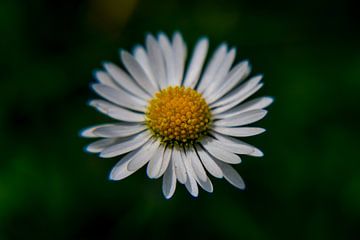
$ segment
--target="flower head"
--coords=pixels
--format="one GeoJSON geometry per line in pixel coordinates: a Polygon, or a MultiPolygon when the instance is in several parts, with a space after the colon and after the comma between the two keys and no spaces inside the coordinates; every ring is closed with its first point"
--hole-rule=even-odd
{"type": "Polygon", "coordinates": [[[237,188],[244,189],[245,185],[241,177],[231,165],[241,163],[240,155],[247,155],[259,157],[264,154],[258,149],[238,139],[259,134],[266,130],[256,127],[243,127],[263,118],[268,112],[264,109],[274,101],[269,97],[262,97],[246,101],[252,95],[262,87],[260,74],[245,81],[250,72],[249,62],[244,61],[234,65],[235,49],[229,49],[226,44],[220,45],[203,69],[209,45],[207,38],[199,39],[185,71],[186,55],[186,46],[180,34],[175,32],[171,42],[166,35],[160,33],[156,40],[151,34],[146,37],[146,46],[137,46],[132,54],[122,50],[120,56],[126,71],[112,63],[104,63],[105,71],[95,71],[95,77],[99,83],[92,84],[93,90],[104,99],[92,100],[89,104],[115,120],[117,122],[88,128],[81,132],[83,137],[103,138],[87,146],[87,152],[100,153],[100,157],[107,158],[121,156],[121,160],[114,166],[110,174],[110,180],[122,180],[147,164],[147,174],[149,178],[163,178],[163,193],[166,198],[171,198],[175,191],[177,181],[184,185],[193,196],[198,196],[198,186],[209,192],[213,192],[213,186],[209,178],[208,173],[217,178],[224,178],[237,188]]]}

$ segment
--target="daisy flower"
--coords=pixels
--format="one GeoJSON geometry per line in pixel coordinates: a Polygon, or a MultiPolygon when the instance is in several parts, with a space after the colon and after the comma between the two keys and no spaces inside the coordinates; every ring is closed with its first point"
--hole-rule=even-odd
{"type": "Polygon", "coordinates": [[[104,63],[104,70],[95,71],[94,75],[97,80],[92,86],[95,92],[103,98],[90,101],[90,105],[117,122],[91,127],[82,131],[82,137],[103,138],[88,145],[86,151],[98,154],[103,158],[120,157],[120,161],[112,168],[109,178],[113,180],[121,180],[132,174],[147,164],[146,170],[148,177],[153,179],[162,178],[162,189],[164,196],[168,199],[172,197],[175,191],[177,181],[185,186],[192,196],[198,196],[198,186],[208,192],[213,192],[213,186],[209,178],[208,173],[217,178],[223,178],[239,189],[245,189],[245,183],[232,165],[241,163],[240,155],[260,157],[264,154],[255,147],[238,139],[264,133],[263,128],[245,126],[263,118],[268,112],[264,109],[274,101],[269,97],[261,97],[244,102],[262,87],[261,75],[255,76],[245,81],[250,72],[250,65],[246,60],[233,65],[236,53],[234,48],[229,49],[226,44],[221,44],[204,67],[209,45],[208,38],[201,38],[197,43],[189,61],[186,65],[187,47],[180,33],[175,33],[171,39],[161,32],[157,38],[149,34],[146,38],[145,46],[136,46],[131,54],[123,49],[119,53],[125,70],[110,62],[104,63]]]}

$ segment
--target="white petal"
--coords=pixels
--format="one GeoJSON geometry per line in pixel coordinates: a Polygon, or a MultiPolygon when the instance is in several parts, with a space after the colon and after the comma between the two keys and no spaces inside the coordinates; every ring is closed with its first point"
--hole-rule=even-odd
{"type": "Polygon", "coordinates": [[[236,49],[231,49],[227,54],[224,60],[221,64],[213,79],[203,93],[204,97],[208,97],[210,96],[216,91],[224,84],[228,83],[225,83],[226,77],[229,72],[229,70],[231,67],[235,58],[236,53],[236,49]]]}
{"type": "Polygon", "coordinates": [[[237,106],[231,109],[220,114],[216,114],[212,117],[215,119],[227,118],[232,117],[240,113],[248,111],[257,109],[261,109],[265,108],[270,105],[273,101],[273,98],[269,97],[260,97],[258,98],[257,98],[237,106]]]}
{"type": "Polygon", "coordinates": [[[195,151],[195,149],[189,149],[191,150],[187,151],[188,155],[188,158],[191,162],[190,168],[191,174],[201,187],[202,188],[206,191],[208,192],[212,192],[213,190],[213,186],[205,171],[205,170],[200,161],[200,160],[195,151]]]}
{"type": "Polygon", "coordinates": [[[154,178],[158,178],[162,176],[167,168],[169,164],[170,160],[172,156],[172,150],[173,152],[172,148],[168,147],[166,147],[164,152],[163,159],[161,164],[161,168],[159,174],[154,178]]]}
{"type": "Polygon", "coordinates": [[[148,141],[142,148],[138,156],[130,161],[127,167],[129,171],[136,171],[142,167],[155,155],[156,151],[160,150],[158,148],[158,147],[160,143],[158,140],[154,140],[152,141],[148,141]]]}
{"type": "Polygon", "coordinates": [[[134,50],[134,56],[135,58],[138,62],[145,72],[149,79],[156,88],[157,91],[160,90],[157,82],[155,79],[154,75],[150,66],[150,64],[148,56],[145,50],[142,46],[137,46],[134,50]]]}
{"type": "Polygon", "coordinates": [[[249,156],[259,157],[263,157],[264,155],[264,154],[260,149],[256,148],[255,148],[254,152],[250,153],[249,156]]]}
{"type": "Polygon", "coordinates": [[[134,150],[140,147],[146,143],[152,135],[147,131],[145,131],[141,133],[134,136],[128,137],[123,140],[119,143],[106,148],[101,152],[100,157],[107,158],[108,158],[120,155],[134,150]]]}
{"type": "Polygon", "coordinates": [[[175,63],[175,79],[174,84],[180,86],[182,82],[184,71],[185,62],[186,56],[186,46],[184,41],[180,33],[176,32],[173,37],[173,48],[175,63]]]}
{"type": "Polygon", "coordinates": [[[185,184],[185,186],[189,192],[192,196],[197,197],[199,192],[198,189],[197,183],[195,179],[195,174],[190,161],[190,158],[184,154],[183,153],[183,158],[184,164],[187,174],[187,178],[185,184]]]}
{"type": "Polygon", "coordinates": [[[247,92],[243,95],[238,98],[233,100],[233,102],[231,102],[223,106],[221,106],[212,110],[212,113],[215,115],[226,111],[233,108],[234,106],[238,106],[237,105],[245,100],[259,90],[263,85],[262,83],[261,83],[257,85],[249,91],[247,92]]]}
{"type": "Polygon", "coordinates": [[[133,171],[129,171],[127,167],[129,162],[133,159],[138,156],[138,154],[143,150],[140,148],[130,153],[129,153],[122,158],[112,169],[109,176],[109,179],[114,180],[121,180],[127,177],[133,173],[135,172],[133,171]]]}
{"type": "Polygon", "coordinates": [[[248,146],[245,146],[241,144],[234,144],[226,143],[216,140],[215,139],[215,143],[220,147],[232,153],[246,155],[252,154],[250,153],[254,152],[254,149],[248,146]]]}
{"type": "Polygon", "coordinates": [[[104,84],[110,87],[115,88],[119,88],[119,87],[107,73],[103,71],[95,71],[94,73],[94,77],[97,79],[99,83],[104,84]]]}
{"type": "Polygon", "coordinates": [[[176,79],[175,72],[175,64],[174,53],[171,45],[169,40],[165,34],[161,33],[160,33],[158,37],[159,44],[161,48],[165,60],[166,74],[167,86],[176,84],[175,83],[175,77],[176,79]]]}
{"type": "Polygon", "coordinates": [[[114,144],[116,140],[117,139],[112,138],[110,139],[104,139],[98,140],[90,144],[86,147],[86,151],[89,152],[94,153],[98,153],[102,151],[104,149],[114,144]]]}
{"type": "Polygon", "coordinates": [[[183,86],[194,88],[198,82],[207,53],[209,45],[208,39],[207,38],[203,38],[198,41],[198,42],[195,47],[195,49],[189,64],[188,67],[185,78],[183,86]]]}
{"type": "Polygon", "coordinates": [[[200,161],[200,160],[196,154],[195,150],[194,149],[190,149],[188,150],[187,151],[187,156],[191,162],[192,168],[194,171],[194,172],[199,179],[204,182],[206,181],[207,177],[205,170],[200,161]]]}
{"type": "Polygon", "coordinates": [[[213,157],[210,155],[203,149],[201,147],[195,146],[197,152],[204,166],[208,172],[212,175],[217,178],[222,178],[223,176],[222,172],[218,165],[216,163],[213,157]]]}
{"type": "Polygon", "coordinates": [[[207,137],[203,139],[201,143],[204,148],[213,156],[217,159],[227,163],[233,164],[237,164],[241,163],[241,158],[237,155],[229,151],[220,145],[215,142],[212,138],[208,137],[207,137]]]}
{"type": "Polygon", "coordinates": [[[161,165],[162,165],[165,148],[162,143],[161,145],[160,143],[158,151],[153,155],[149,162],[147,166],[147,174],[149,178],[156,178],[159,174],[161,169],[161,165]]]}
{"type": "Polygon", "coordinates": [[[223,173],[226,180],[234,186],[242,190],[245,189],[245,184],[242,178],[241,177],[233,167],[228,164],[218,161],[217,163],[222,170],[223,173]]]}
{"type": "Polygon", "coordinates": [[[196,179],[196,180],[200,186],[201,188],[210,193],[214,192],[213,191],[213,186],[211,180],[207,177],[206,181],[202,181],[198,179],[196,179]]]}
{"type": "Polygon", "coordinates": [[[89,104],[89,105],[94,107],[101,112],[113,118],[121,121],[132,122],[144,122],[145,120],[145,115],[143,114],[133,112],[120,107],[105,101],[101,100],[92,100],[89,104]]]}
{"type": "Polygon", "coordinates": [[[228,128],[229,127],[219,127],[215,126],[211,129],[219,133],[226,135],[237,137],[245,137],[257,135],[262,133],[266,130],[262,128],[250,127],[240,127],[236,128],[232,127],[228,128]]]}
{"type": "Polygon", "coordinates": [[[119,88],[116,89],[103,84],[93,84],[92,86],[95,91],[96,92],[101,96],[111,102],[123,107],[137,111],[144,112],[146,108],[147,104],[147,102],[130,94],[123,90],[119,88]]]}
{"type": "Polygon", "coordinates": [[[124,89],[138,97],[139,97],[145,100],[147,100],[152,96],[147,93],[139,86],[136,83],[129,75],[116,65],[112,63],[109,62],[104,64],[104,67],[114,80],[117,83],[124,89]]]}
{"type": "Polygon", "coordinates": [[[237,126],[241,126],[253,123],[260,120],[264,118],[268,111],[259,109],[257,110],[251,110],[246,112],[242,112],[234,116],[227,118],[214,121],[213,124],[214,126],[229,127],[237,126]]]}
{"type": "Polygon", "coordinates": [[[80,136],[88,138],[93,138],[100,137],[94,133],[95,130],[100,127],[105,126],[110,126],[113,124],[103,124],[105,125],[100,125],[89,127],[80,131],[80,136]]]}
{"type": "Polygon", "coordinates": [[[80,132],[80,136],[82,137],[91,138],[95,138],[99,136],[94,135],[93,130],[97,127],[91,127],[86,129],[85,129],[80,132]]]}
{"type": "Polygon", "coordinates": [[[222,145],[230,151],[237,154],[242,154],[254,156],[253,154],[258,155],[259,151],[258,149],[242,141],[232,137],[223,135],[215,132],[211,132],[211,136],[212,135],[220,142],[218,143],[222,145]],[[257,153],[254,152],[257,151],[257,153]]]}
{"type": "Polygon", "coordinates": [[[172,159],[171,159],[166,170],[164,174],[162,187],[163,193],[166,199],[170,199],[173,195],[175,191],[176,187],[176,178],[174,165],[172,159]]]}
{"type": "Polygon", "coordinates": [[[229,105],[227,104],[231,103],[240,98],[242,99],[243,97],[244,96],[258,85],[262,78],[262,76],[261,75],[252,78],[244,83],[233,90],[227,95],[221,99],[211,104],[210,103],[211,107],[216,107],[224,105],[229,105]]]}
{"type": "Polygon", "coordinates": [[[194,177],[196,181],[202,189],[210,193],[214,192],[213,191],[213,186],[211,181],[207,176],[205,181],[200,180],[196,174],[194,174],[194,177]]]}
{"type": "Polygon", "coordinates": [[[113,137],[125,137],[133,135],[145,130],[146,126],[145,125],[137,124],[111,124],[107,125],[98,127],[94,130],[94,134],[97,136],[102,137],[112,138],[113,137]]]}
{"type": "Polygon", "coordinates": [[[147,92],[152,96],[157,91],[156,88],[146,74],[144,70],[133,56],[127,52],[123,50],[122,50],[120,54],[122,62],[126,68],[138,84],[140,86],[147,92]]]}
{"type": "Polygon", "coordinates": [[[149,34],[146,38],[146,45],[148,53],[149,61],[151,63],[150,66],[154,75],[155,81],[156,79],[159,85],[161,89],[162,88],[166,87],[166,80],[165,61],[162,55],[161,49],[157,42],[153,36],[149,34]]]}
{"type": "Polygon", "coordinates": [[[215,52],[214,54],[207,65],[207,66],[201,79],[199,85],[197,89],[200,93],[204,92],[204,91],[213,78],[222,62],[226,55],[227,49],[227,45],[225,44],[221,44],[215,52]]]}
{"type": "Polygon", "coordinates": [[[250,66],[248,62],[247,61],[243,61],[238,64],[230,71],[226,77],[226,84],[224,84],[215,91],[214,92],[208,99],[208,103],[210,104],[217,100],[226,94],[231,90],[238,84],[247,77],[250,72],[250,66]]]}
{"type": "Polygon", "coordinates": [[[181,149],[174,148],[173,150],[172,159],[174,163],[175,169],[176,177],[180,183],[185,184],[187,178],[186,171],[180,150],[181,149]]]}
{"type": "MultiPolygon", "coordinates": [[[[89,127],[81,131],[80,134],[83,137],[93,138],[98,137],[110,137],[110,136],[104,136],[100,134],[96,133],[96,130],[104,128],[112,127],[116,126],[120,126],[117,124],[100,124],[102,125],[98,125],[90,127],[89,127]]],[[[143,126],[144,125],[136,124],[132,124],[128,126],[143,126]]],[[[121,124],[121,126],[127,126],[126,124],[121,124]]],[[[120,137],[122,136],[113,136],[115,137],[120,137]]]]}

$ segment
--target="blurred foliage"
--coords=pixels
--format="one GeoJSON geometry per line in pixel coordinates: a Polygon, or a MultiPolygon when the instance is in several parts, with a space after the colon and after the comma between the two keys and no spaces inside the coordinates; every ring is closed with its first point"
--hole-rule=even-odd
{"type": "Polygon", "coordinates": [[[1,79],[0,124],[2,153],[0,165],[0,239],[78,239],[171,238],[242,239],[358,239],[360,217],[360,193],[359,130],[360,50],[359,15],[356,1],[327,1],[323,0],[287,1],[242,1],[228,0],[216,1],[135,0],[123,1],[108,0],[44,1],[0,0],[1,79]],[[213,179],[215,190],[213,194],[201,192],[199,199],[193,199],[180,184],[170,202],[164,199],[161,192],[161,181],[148,180],[144,170],[120,182],[109,182],[106,176],[117,159],[104,160],[83,152],[83,148],[89,141],[78,137],[80,128],[110,120],[86,106],[86,102],[95,95],[88,88],[94,69],[100,68],[103,60],[118,62],[118,48],[131,49],[135,44],[144,42],[145,33],[163,31],[171,35],[176,29],[182,32],[190,50],[201,35],[208,35],[212,50],[224,40],[238,49],[238,60],[246,58],[251,61],[254,73],[265,73],[265,87],[258,95],[268,94],[276,98],[267,118],[259,124],[268,128],[265,134],[247,140],[265,151],[264,159],[245,157],[243,163],[236,167],[247,183],[246,191],[239,191],[222,180],[213,179]]]}

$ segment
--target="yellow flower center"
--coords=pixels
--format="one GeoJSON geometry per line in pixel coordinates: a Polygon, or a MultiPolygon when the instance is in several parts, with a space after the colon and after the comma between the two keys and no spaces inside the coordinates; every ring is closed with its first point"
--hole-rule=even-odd
{"type": "Polygon", "coordinates": [[[160,138],[163,143],[172,144],[185,145],[192,144],[197,141],[203,136],[206,135],[210,125],[211,117],[210,110],[208,105],[200,93],[190,88],[175,86],[177,87],[169,87],[156,93],[154,98],[150,100],[146,113],[146,124],[156,137],[160,138]]]}

